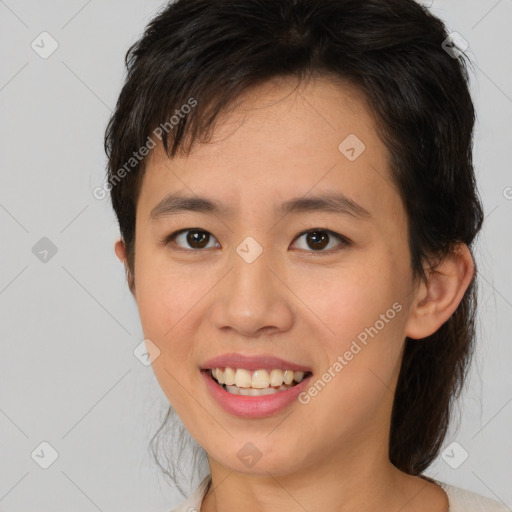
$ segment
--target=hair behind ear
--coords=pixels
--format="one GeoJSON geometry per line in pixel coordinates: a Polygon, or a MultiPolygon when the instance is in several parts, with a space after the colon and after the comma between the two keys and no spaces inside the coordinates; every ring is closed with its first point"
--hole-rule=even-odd
{"type": "Polygon", "coordinates": [[[475,341],[476,306],[477,295],[476,266],[475,273],[459,305],[451,317],[433,334],[423,339],[406,338],[402,364],[397,384],[392,413],[389,450],[391,462],[397,467],[410,474],[417,475],[424,471],[436,458],[445,438],[455,402],[460,396],[474,351],[475,341]]]}

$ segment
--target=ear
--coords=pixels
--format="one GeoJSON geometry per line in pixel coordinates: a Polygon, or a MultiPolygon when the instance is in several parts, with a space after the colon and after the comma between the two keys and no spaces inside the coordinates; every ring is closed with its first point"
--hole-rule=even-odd
{"type": "Polygon", "coordinates": [[[470,251],[466,244],[460,243],[451,253],[446,255],[433,270],[427,271],[427,282],[421,281],[416,291],[416,296],[411,306],[405,331],[405,335],[410,338],[417,339],[425,338],[438,330],[450,317],[456,310],[475,274],[475,265],[470,251]]]}
{"type": "Polygon", "coordinates": [[[129,288],[131,292],[135,298],[135,287],[134,278],[132,273],[129,269],[129,266],[127,261],[126,252],[126,247],[124,241],[120,238],[115,244],[115,252],[120,261],[124,264],[126,276],[129,288]]]}

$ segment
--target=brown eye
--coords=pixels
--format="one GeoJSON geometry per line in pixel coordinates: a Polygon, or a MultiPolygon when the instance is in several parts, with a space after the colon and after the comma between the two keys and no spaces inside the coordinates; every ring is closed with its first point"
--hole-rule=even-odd
{"type": "Polygon", "coordinates": [[[209,239],[209,234],[205,232],[201,231],[188,231],[186,237],[186,241],[191,247],[196,248],[203,248],[207,246],[209,239]]]}
{"type": "MultiPolygon", "coordinates": [[[[194,249],[198,250],[208,248],[209,239],[217,240],[209,232],[199,229],[185,229],[187,230],[182,230],[175,233],[166,238],[165,243],[167,244],[174,240],[179,247],[186,249],[194,249]]],[[[215,243],[212,247],[216,247],[215,243]]]]}
{"type": "Polygon", "coordinates": [[[320,250],[325,248],[329,242],[329,234],[319,231],[315,231],[307,233],[306,238],[306,242],[308,245],[316,250],[320,250]]]}
{"type": "Polygon", "coordinates": [[[305,244],[299,249],[310,250],[309,252],[330,252],[331,248],[335,251],[342,248],[342,247],[350,245],[350,240],[343,236],[326,229],[315,228],[301,233],[297,238],[297,240],[304,238],[305,244]],[[340,243],[332,245],[332,241],[337,239],[340,243]],[[328,250],[323,250],[328,246],[328,250]]]}

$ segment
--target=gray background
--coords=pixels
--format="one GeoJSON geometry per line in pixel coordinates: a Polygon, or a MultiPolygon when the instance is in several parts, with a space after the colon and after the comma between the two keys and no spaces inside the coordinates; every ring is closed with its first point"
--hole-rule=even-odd
{"type": "MultiPolygon", "coordinates": [[[[0,369],[0,511],[111,511],[168,510],[184,498],[167,483],[149,457],[148,444],[168,404],[153,375],[132,353],[143,339],[135,304],[125,283],[123,270],[112,249],[119,232],[108,199],[96,200],[91,191],[103,183],[105,160],[102,143],[104,130],[122,84],[124,54],[163,2],[146,0],[71,0],[40,1],[0,0],[0,219],[2,248],[0,252],[0,308],[1,322],[0,369]],[[45,30],[59,43],[56,51],[44,60],[30,45],[45,30]],[[52,456],[44,440],[58,452],[58,458],[46,470],[39,467],[52,456]],[[45,236],[58,251],[53,255],[45,236]]],[[[475,144],[475,160],[486,217],[475,255],[480,272],[480,300],[479,347],[468,385],[460,405],[460,422],[456,419],[445,444],[445,458],[440,457],[426,474],[512,505],[511,469],[512,381],[511,373],[512,287],[510,260],[512,245],[512,180],[511,165],[512,87],[511,42],[512,0],[434,1],[432,9],[469,43],[469,53],[475,64],[472,85],[478,116],[475,144]]]]}

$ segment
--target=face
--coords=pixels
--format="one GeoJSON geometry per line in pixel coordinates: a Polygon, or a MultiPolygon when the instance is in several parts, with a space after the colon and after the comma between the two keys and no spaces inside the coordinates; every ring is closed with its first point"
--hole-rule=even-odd
{"type": "MultiPolygon", "coordinates": [[[[135,249],[134,292],[145,337],[161,351],[152,364],[160,385],[191,435],[207,452],[211,462],[242,473],[286,475],[353,454],[363,461],[377,450],[386,450],[392,401],[405,336],[413,283],[407,239],[407,218],[397,190],[391,181],[387,150],[376,133],[375,122],[358,90],[320,78],[296,89],[296,82],[283,80],[265,84],[246,93],[233,111],[218,120],[212,141],[195,145],[189,156],[168,159],[160,146],[149,157],[137,207],[135,249]],[[312,374],[298,397],[275,411],[253,415],[230,412],[215,399],[201,370],[208,359],[228,353],[249,356],[271,355],[311,370],[312,374]],[[208,200],[225,207],[216,211],[162,207],[162,202],[171,194],[208,200]],[[285,203],[327,196],[348,198],[321,207],[322,201],[297,203],[287,211],[279,208],[285,203]],[[250,467],[240,455],[247,451],[257,454],[258,463],[250,467]]],[[[255,397],[237,397],[247,403],[255,397]]]]}

